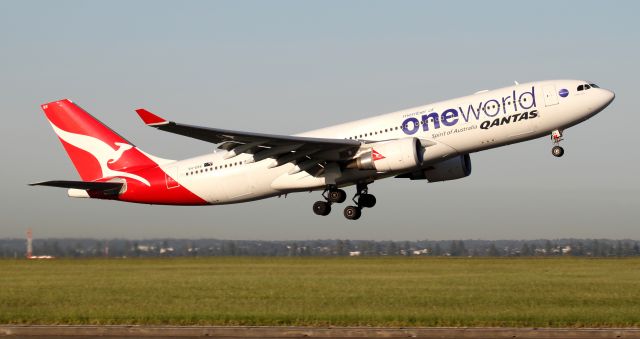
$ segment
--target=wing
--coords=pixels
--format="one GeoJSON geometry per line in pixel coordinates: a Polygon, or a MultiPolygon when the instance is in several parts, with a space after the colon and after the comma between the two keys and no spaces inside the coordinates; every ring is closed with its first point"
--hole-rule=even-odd
{"type": "Polygon", "coordinates": [[[347,157],[352,156],[361,145],[359,141],[347,139],[336,139],[290,136],[237,131],[188,125],[166,120],[144,109],[135,110],[146,125],[165,131],[205,141],[221,145],[217,148],[229,151],[225,158],[230,158],[240,154],[253,154],[254,161],[272,158],[278,160],[278,165],[304,159],[309,160],[313,158],[319,162],[327,160],[337,160],[347,157]]]}

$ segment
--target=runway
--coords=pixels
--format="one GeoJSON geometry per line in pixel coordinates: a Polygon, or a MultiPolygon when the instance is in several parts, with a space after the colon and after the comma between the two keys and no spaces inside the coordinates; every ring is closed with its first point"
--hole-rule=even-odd
{"type": "Polygon", "coordinates": [[[136,337],[153,338],[199,338],[203,337],[216,338],[528,338],[640,338],[640,328],[610,328],[606,329],[584,328],[430,328],[391,328],[357,327],[316,328],[308,327],[235,327],[213,326],[132,326],[116,325],[94,326],[52,325],[0,325],[0,336],[15,337],[27,337],[86,338],[132,338],[136,337]]]}

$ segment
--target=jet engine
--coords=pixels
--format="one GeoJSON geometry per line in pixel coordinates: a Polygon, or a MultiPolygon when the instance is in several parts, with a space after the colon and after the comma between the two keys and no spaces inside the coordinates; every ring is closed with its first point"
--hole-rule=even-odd
{"type": "Polygon", "coordinates": [[[367,144],[365,151],[347,164],[347,168],[366,170],[375,170],[379,172],[386,172],[408,170],[414,169],[419,167],[422,161],[422,146],[417,138],[405,138],[396,140],[367,144]]]}
{"type": "Polygon", "coordinates": [[[399,178],[408,178],[412,180],[422,180],[426,179],[430,182],[435,182],[453,180],[463,178],[471,174],[471,163],[469,154],[464,154],[435,164],[424,169],[424,170],[403,174],[396,177],[399,178]]]}

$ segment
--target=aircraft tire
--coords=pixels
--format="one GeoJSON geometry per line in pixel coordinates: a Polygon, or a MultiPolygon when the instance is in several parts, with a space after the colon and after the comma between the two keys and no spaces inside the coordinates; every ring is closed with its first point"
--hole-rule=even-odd
{"type": "Polygon", "coordinates": [[[376,204],[376,199],[374,195],[370,194],[362,194],[358,199],[358,204],[362,207],[371,208],[375,206],[376,204]]]}
{"type": "Polygon", "coordinates": [[[560,146],[554,146],[552,149],[552,154],[556,157],[562,157],[564,154],[564,149],[560,146]]]}
{"type": "Polygon", "coordinates": [[[341,189],[337,189],[329,192],[328,196],[330,201],[334,203],[343,203],[346,199],[347,195],[345,191],[341,189]]]}
{"type": "Polygon", "coordinates": [[[361,216],[361,210],[359,207],[353,206],[347,206],[344,210],[344,217],[350,220],[356,220],[360,218],[361,216]]]}
{"type": "Polygon", "coordinates": [[[313,205],[313,210],[316,215],[325,216],[327,216],[331,211],[331,205],[329,202],[321,201],[316,201],[313,205]]]}

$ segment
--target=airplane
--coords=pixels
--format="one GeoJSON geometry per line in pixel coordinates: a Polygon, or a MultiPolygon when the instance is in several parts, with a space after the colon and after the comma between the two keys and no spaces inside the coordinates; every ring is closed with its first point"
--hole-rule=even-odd
{"type": "Polygon", "coordinates": [[[179,161],[160,158],[144,152],[105,125],[68,99],[42,104],[42,109],[80,176],[80,181],[58,180],[29,184],[67,188],[69,197],[103,199],[146,204],[175,205],[217,205],[239,203],[307,191],[322,191],[323,199],[313,203],[313,213],[322,216],[329,215],[333,205],[345,202],[348,194],[341,188],[356,185],[356,192],[343,214],[349,220],[360,219],[363,209],[375,207],[377,198],[368,191],[368,186],[377,180],[391,177],[430,182],[438,182],[463,178],[471,174],[471,153],[525,141],[549,135],[553,144],[552,155],[561,157],[565,150],[560,146],[564,130],[588,119],[606,108],[615,99],[615,94],[588,81],[574,80],[551,80],[511,85],[500,89],[479,91],[471,95],[411,108],[290,136],[238,131],[189,125],[167,120],[145,109],[135,110],[146,126],[216,144],[216,152],[179,161]]]}

